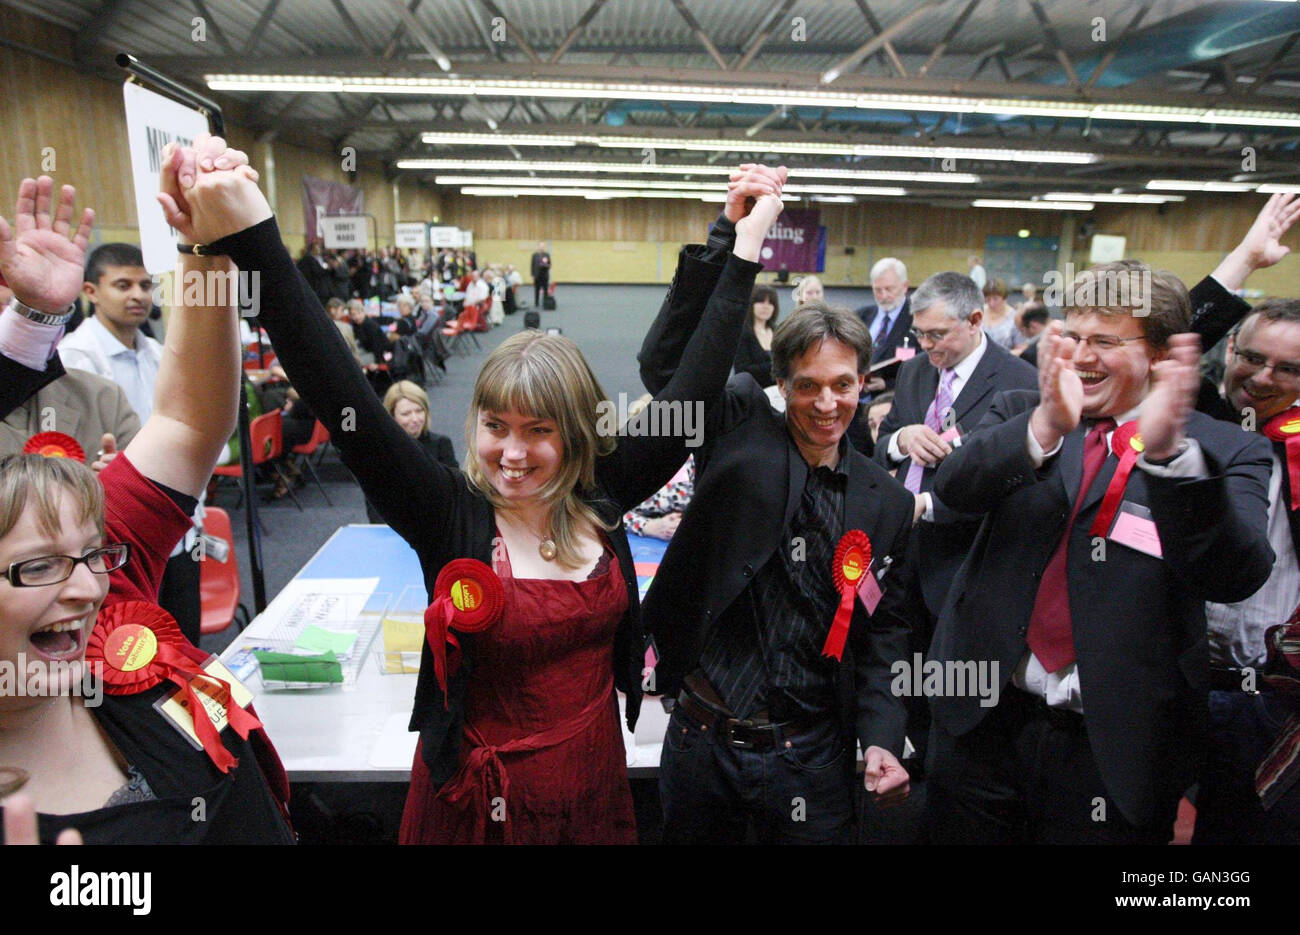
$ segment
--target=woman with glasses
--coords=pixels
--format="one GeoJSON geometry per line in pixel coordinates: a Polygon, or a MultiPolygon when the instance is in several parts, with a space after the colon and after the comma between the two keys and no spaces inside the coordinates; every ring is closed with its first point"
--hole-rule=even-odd
{"type": "MultiPolygon", "coordinates": [[[[229,707],[224,728],[188,718],[198,750],[186,734],[188,713],[154,706],[175,694],[196,707],[192,675],[210,664],[156,604],[159,583],[171,550],[189,526],[189,517],[234,424],[240,359],[234,308],[178,305],[170,321],[152,415],[128,446],[96,478],[70,438],[44,432],[27,446],[36,450],[0,459],[0,669],[14,677],[0,694],[0,786],[22,792],[14,811],[16,838],[28,836],[32,808],[37,812],[40,840],[51,843],[73,828],[89,843],[293,843],[285,815],[288,785],[278,759],[251,711],[229,707]]],[[[12,228],[0,218],[0,268],[15,296],[0,316],[0,405],[5,411],[63,372],[54,353],[63,314],[80,289],[85,249],[94,216],[88,209],[72,233],[74,190],[64,185],[51,218],[53,183],[46,177],[22,182],[12,228]]],[[[181,254],[180,273],[219,273],[231,270],[229,259],[181,254]]],[[[219,695],[211,678],[198,678],[219,695]]],[[[193,233],[180,227],[182,243],[193,233]]]]}

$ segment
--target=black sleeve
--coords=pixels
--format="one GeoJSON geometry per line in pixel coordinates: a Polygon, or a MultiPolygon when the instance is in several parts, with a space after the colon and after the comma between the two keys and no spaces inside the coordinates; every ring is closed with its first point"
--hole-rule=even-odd
{"type": "Polygon", "coordinates": [[[1191,331],[1200,335],[1203,350],[1208,350],[1225,337],[1251,310],[1251,306],[1242,299],[1232,294],[1211,276],[1207,276],[1190,290],[1192,310],[1191,331]]]}
{"type": "Polygon", "coordinates": [[[771,371],[771,354],[763,349],[751,327],[742,331],[733,366],[736,373],[749,373],[764,389],[775,383],[771,371]]]}
{"type": "Polygon", "coordinates": [[[213,249],[230,256],[241,271],[260,273],[261,320],[294,387],[328,430],[343,459],[384,519],[418,551],[433,547],[447,527],[460,475],[431,462],[419,445],[388,415],[348,350],[340,332],[288,256],[274,217],[215,243],[213,249]]]}
{"type": "Polygon", "coordinates": [[[32,370],[6,356],[0,355],[0,420],[5,418],[41,389],[66,373],[59,357],[56,353],[47,363],[46,368],[42,371],[32,370]]]}
{"type": "Polygon", "coordinates": [[[193,516],[198,504],[198,499],[191,495],[183,493],[152,479],[147,480],[176,504],[178,508],[188,515],[193,516]]]}

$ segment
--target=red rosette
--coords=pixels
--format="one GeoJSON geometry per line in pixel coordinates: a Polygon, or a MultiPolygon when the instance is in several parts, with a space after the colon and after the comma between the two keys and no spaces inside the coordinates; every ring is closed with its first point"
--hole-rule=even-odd
{"type": "Polygon", "coordinates": [[[1136,420],[1131,420],[1115,428],[1112,434],[1111,445],[1113,453],[1119,458],[1119,464],[1108,485],[1098,512],[1089,531],[1089,536],[1106,538],[1109,534],[1110,528],[1122,499],[1129,478],[1139,456],[1144,449],[1136,420]]]}
{"type": "Polygon", "coordinates": [[[872,547],[868,536],[862,530],[851,530],[842,536],[836,548],[832,565],[833,584],[840,595],[840,602],[821,654],[841,660],[851,621],[854,599],[865,575],[869,574],[872,560],[872,547]]]}
{"type": "Polygon", "coordinates": [[[29,438],[22,449],[22,453],[33,454],[39,454],[45,457],[54,457],[67,458],[80,461],[84,463],[86,459],[84,451],[76,440],[69,435],[59,432],[41,432],[29,438]]]}
{"type": "Polygon", "coordinates": [[[1292,407],[1269,420],[1263,428],[1263,434],[1271,440],[1283,443],[1285,447],[1288,476],[1290,487],[1290,509],[1294,511],[1300,509],[1300,407],[1292,407]]]}
{"type": "Polygon", "coordinates": [[[444,707],[448,707],[447,690],[449,677],[458,669],[460,645],[452,629],[465,633],[483,632],[497,622],[504,611],[504,589],[499,578],[489,566],[475,559],[461,558],[447,563],[436,578],[434,599],[425,612],[426,635],[434,660],[435,676],[443,693],[444,707]]]}
{"type": "Polygon", "coordinates": [[[193,681],[199,679],[218,686],[219,694],[224,693],[227,722],[243,739],[247,739],[250,731],[263,726],[256,717],[235,703],[230,684],[202,670],[208,655],[194,647],[186,640],[172,616],[156,605],[145,601],[122,601],[102,609],[87,644],[86,661],[101,671],[106,693],[117,695],[137,694],[170,680],[184,691],[200,742],[213,763],[224,773],[239,762],[221,742],[216,728],[194,690],[193,681]]]}

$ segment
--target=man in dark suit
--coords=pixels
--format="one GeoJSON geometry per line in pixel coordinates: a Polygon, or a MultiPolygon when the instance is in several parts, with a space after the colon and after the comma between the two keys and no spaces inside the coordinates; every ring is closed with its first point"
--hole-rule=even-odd
{"type": "Polygon", "coordinates": [[[1115,298],[1112,277],[1138,275],[1143,293],[1131,302],[1068,309],[1065,326],[1053,321],[1040,347],[1039,391],[1000,393],[979,427],[939,468],[934,491],[952,509],[988,515],[942,609],[930,659],[944,669],[966,665],[995,671],[1002,691],[994,705],[962,691],[936,691],[931,698],[934,721],[927,771],[931,837],[940,842],[1055,842],[1166,843],[1171,837],[1179,798],[1194,780],[1205,743],[1207,652],[1204,601],[1241,601],[1264,584],[1274,559],[1267,537],[1268,445],[1262,439],[1191,410],[1196,397],[1198,341],[1186,332],[1191,310],[1186,290],[1175,277],[1126,261],[1090,270],[1094,292],[1115,298]],[[1114,450],[1137,449],[1127,437],[1136,427],[1142,447],[1125,485],[1114,450]]]}
{"type": "MultiPolygon", "coordinates": [[[[909,344],[912,321],[908,292],[909,286],[906,266],[899,259],[888,257],[880,260],[871,268],[870,279],[876,303],[857,310],[855,314],[868,326],[873,348],[871,364],[877,364],[895,357],[898,349],[906,340],[909,344]]],[[[886,378],[875,377],[868,380],[865,389],[869,395],[894,387],[895,378],[891,376],[886,378]]]]}
{"type": "MultiPolygon", "coordinates": [[[[1036,370],[984,335],[982,328],[983,296],[970,277],[956,272],[942,272],[928,278],[911,297],[913,332],[923,353],[904,363],[898,373],[893,407],[881,427],[873,456],[917,497],[918,524],[913,533],[908,565],[925,606],[918,609],[909,645],[913,653],[926,653],[943,600],[977,533],[981,517],[958,514],[939,501],[933,493],[935,471],[961,437],[978,425],[998,391],[1020,389],[1031,390],[1037,387],[1036,370]]],[[[923,763],[929,725],[928,704],[924,697],[908,696],[910,740],[923,763]]]]}
{"type": "MultiPolygon", "coordinates": [[[[773,339],[773,371],[786,402],[785,414],[774,413],[765,394],[747,373],[733,378],[696,455],[696,492],[661,564],[643,607],[643,619],[660,655],[650,689],[677,698],[663,748],[659,774],[667,842],[742,842],[751,823],[762,842],[845,842],[853,829],[854,748],[864,748],[866,787],[885,802],[905,796],[909,781],[898,760],[904,738],[905,710],[890,689],[890,666],[906,652],[906,599],[894,573],[879,578],[881,570],[904,561],[913,500],[891,477],[848,445],[843,434],[854,414],[871,351],[866,329],[854,315],[814,303],[781,323],[773,339]],[[848,594],[841,651],[827,643],[844,594],[833,582],[833,559],[845,535],[855,530],[871,541],[871,567],[851,564],[848,594]]],[[[729,207],[711,231],[709,246],[683,256],[673,287],[641,350],[642,379],[653,393],[671,376],[720,274],[719,261],[734,236],[729,207]]],[[[721,335],[719,349],[729,354],[737,337],[721,335]]]]}
{"type": "Polygon", "coordinates": [[[537,309],[542,309],[542,297],[548,293],[551,267],[551,256],[546,250],[544,242],[539,242],[537,251],[531,256],[531,274],[533,278],[535,295],[534,304],[537,309]]]}

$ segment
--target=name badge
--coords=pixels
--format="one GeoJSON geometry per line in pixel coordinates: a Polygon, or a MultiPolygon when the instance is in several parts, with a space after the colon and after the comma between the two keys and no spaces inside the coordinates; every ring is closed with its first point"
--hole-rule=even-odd
{"type": "MultiPolygon", "coordinates": [[[[253,699],[253,695],[230,671],[217,657],[213,655],[203,667],[204,672],[228,683],[232,690],[228,694],[221,686],[203,679],[195,679],[192,683],[195,695],[200,699],[207,716],[219,734],[228,726],[228,707],[233,693],[235,703],[244,709],[253,699]]],[[[169,696],[158,700],[154,706],[190,743],[194,749],[202,751],[203,747],[196,729],[190,703],[183,690],[179,689],[169,696]]]]}
{"type": "Polygon", "coordinates": [[[1148,507],[1126,500],[1121,503],[1108,538],[1115,542],[1158,559],[1163,557],[1162,548],[1157,528],[1148,507]]]}

